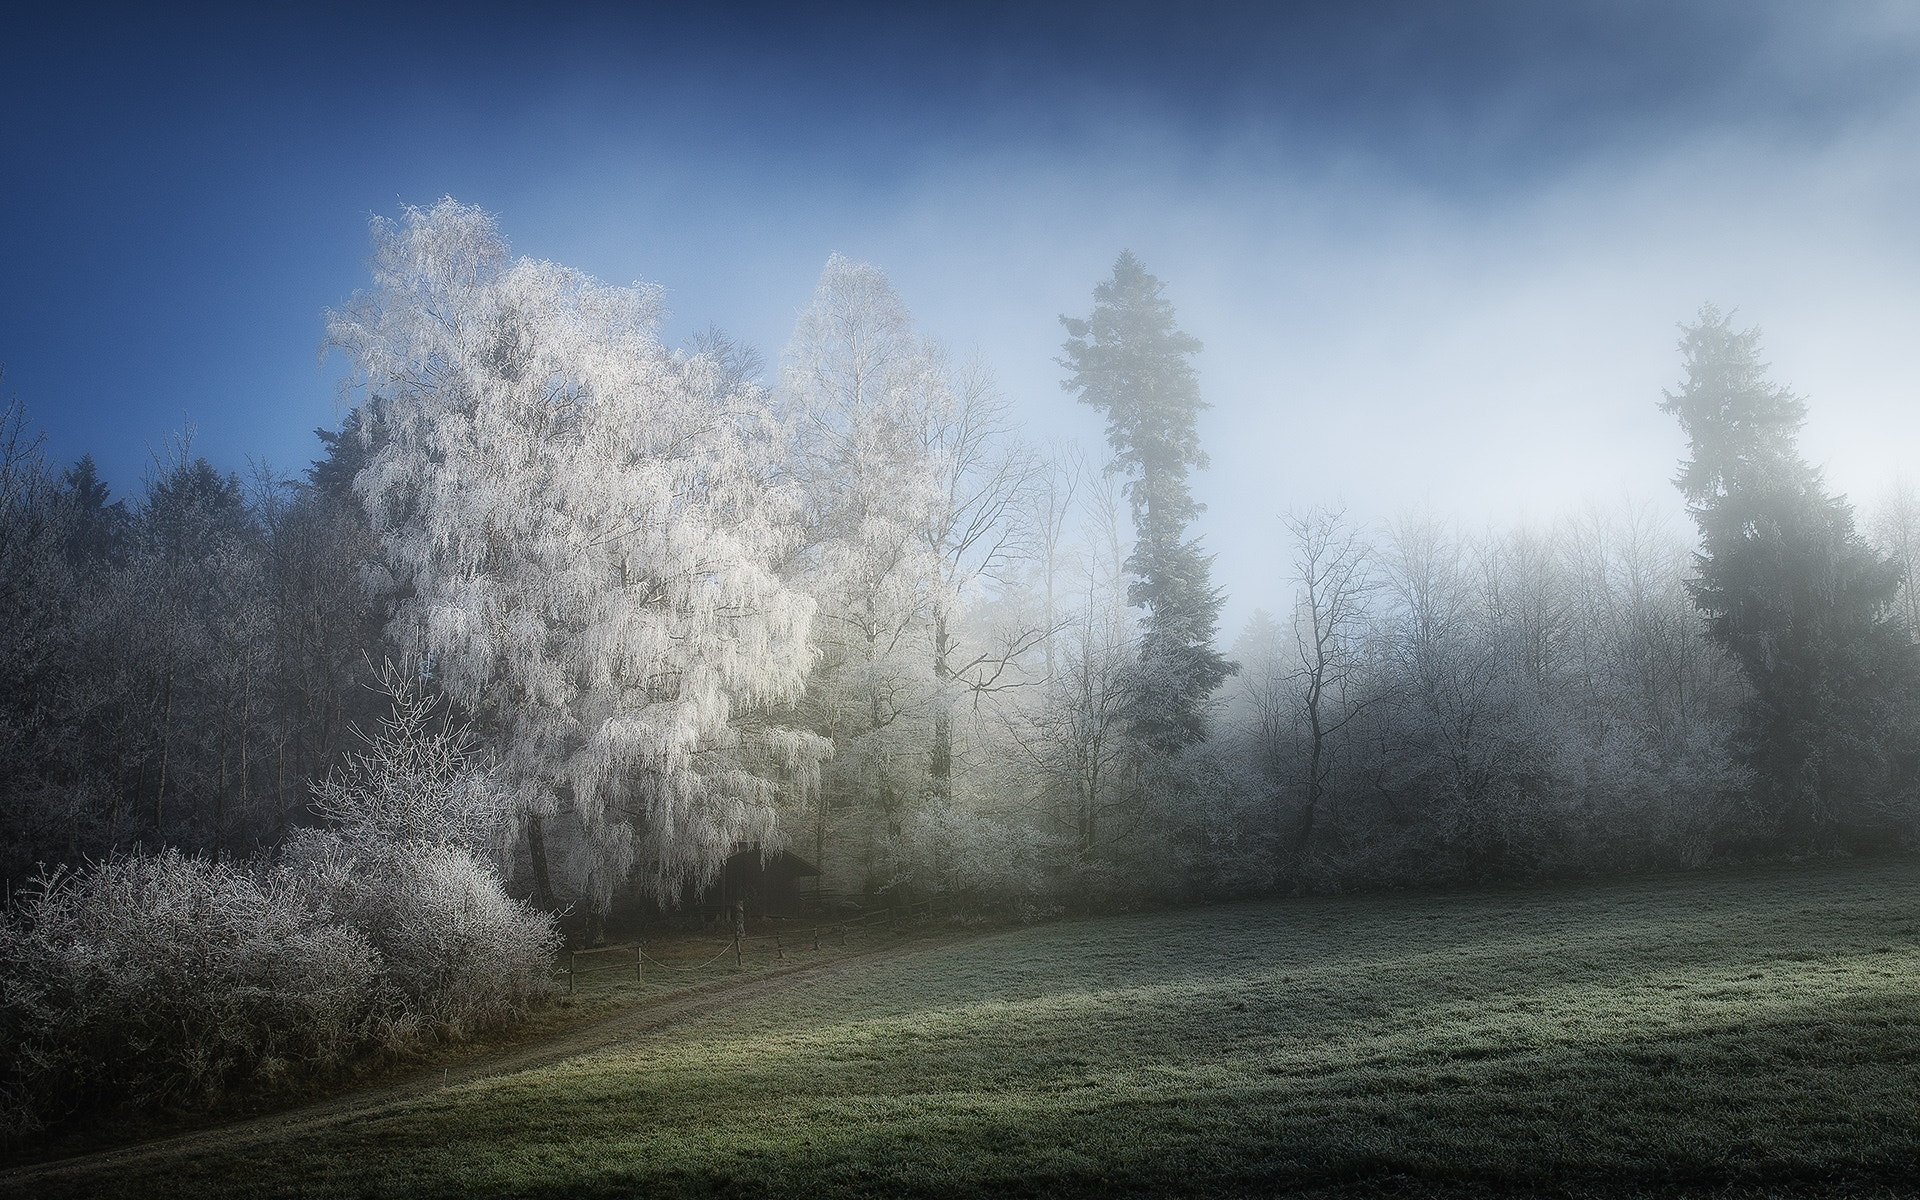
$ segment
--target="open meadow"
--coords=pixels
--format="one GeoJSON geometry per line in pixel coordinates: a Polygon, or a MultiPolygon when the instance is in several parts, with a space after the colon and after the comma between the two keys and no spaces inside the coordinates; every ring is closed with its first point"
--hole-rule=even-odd
{"type": "Polygon", "coordinates": [[[1920,864],[1890,862],[1661,877],[1551,889],[1273,901],[1094,919],[929,940],[708,996],[683,1017],[565,1061],[471,1080],[312,1121],[296,1113],[193,1138],[11,1173],[0,1192],[39,1196],[446,1196],[1106,1194],[1440,1194],[1891,1193],[1912,1182],[1920,1153],[1920,864]]]}

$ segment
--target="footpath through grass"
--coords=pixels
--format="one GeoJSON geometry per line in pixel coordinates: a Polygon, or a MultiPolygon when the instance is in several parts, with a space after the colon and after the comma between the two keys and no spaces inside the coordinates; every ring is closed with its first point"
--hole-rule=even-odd
{"type": "Polygon", "coordinates": [[[258,1132],[126,1162],[84,1163],[0,1184],[31,1196],[538,1195],[1236,1194],[1287,1190],[1349,1195],[1502,1192],[1618,1195],[1698,1190],[1877,1193],[1920,1183],[1920,864],[1885,863],[1668,878],[1528,892],[1281,901],[1052,925],[925,947],[717,1007],[672,1029],[552,1066],[454,1086],[324,1124],[258,1132]]]}
{"type": "Polygon", "coordinates": [[[730,935],[719,930],[650,931],[645,940],[646,970],[636,971],[634,941],[558,957],[553,979],[554,999],[509,1027],[466,1032],[387,1055],[373,1055],[321,1078],[290,1076],[276,1088],[236,1092],[211,1109],[144,1112],[105,1108],[37,1140],[0,1145],[0,1194],[7,1194],[14,1175],[36,1163],[88,1153],[111,1152],[144,1142],[220,1132],[221,1126],[280,1115],[305,1118],[317,1110],[358,1107],[377,1099],[426,1091],[446,1082],[501,1074],[531,1061],[550,1062],[634,1036],[637,1029],[677,1021],[690,1006],[725,1003],[731,995],[758,990],[795,971],[833,966],[850,957],[907,948],[917,939],[947,933],[921,915],[895,923],[876,918],[845,925],[758,919],[736,957],[730,935]]]}

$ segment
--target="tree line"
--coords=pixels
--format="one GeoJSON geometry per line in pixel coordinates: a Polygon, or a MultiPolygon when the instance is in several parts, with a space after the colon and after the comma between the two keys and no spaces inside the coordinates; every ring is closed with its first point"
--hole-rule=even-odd
{"type": "Polygon", "coordinates": [[[677,349],[661,341],[661,294],[513,255],[490,214],[448,201],[374,223],[372,285],[327,317],[327,344],[351,365],[350,414],[301,479],[225,476],[181,444],[131,502],[115,503],[87,459],[62,472],[45,463],[17,405],[0,434],[1,818],[14,886],[46,864],[170,847],[213,858],[267,855],[328,815],[314,797],[391,703],[370,681],[395,662],[460,714],[511,796],[491,852],[511,887],[543,909],[590,913],[687,902],[735,856],[789,847],[819,867],[822,898],[947,892],[998,908],[1055,908],[1256,892],[1501,879],[1909,846],[1916,828],[1914,502],[1889,504],[1871,540],[1796,448],[1806,403],[1768,378],[1756,334],[1709,306],[1683,327],[1679,385],[1658,399],[1691,441],[1676,482],[1700,536],[1690,547],[1656,505],[1471,536],[1430,513],[1375,526],[1329,506],[1294,511],[1263,609],[1224,647],[1209,552],[1195,537],[1202,345],[1181,329],[1164,284],[1124,253],[1081,316],[1063,318],[1062,387],[1106,419],[1105,453],[1028,443],[988,371],[926,337],[880,270],[835,256],[775,364],[716,329],[677,349]]]}

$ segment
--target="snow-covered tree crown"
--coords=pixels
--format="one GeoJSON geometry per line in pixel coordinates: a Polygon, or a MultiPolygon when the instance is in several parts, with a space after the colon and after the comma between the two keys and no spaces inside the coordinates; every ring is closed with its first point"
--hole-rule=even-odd
{"type": "Polygon", "coordinates": [[[813,603],[773,570],[798,537],[799,501],[783,475],[784,437],[763,393],[708,356],[669,353],[659,340],[660,295],[653,287],[611,287],[555,263],[512,258],[490,214],[449,200],[373,224],[374,287],[329,319],[329,342],[350,354],[370,412],[368,462],[356,481],[403,596],[393,632],[404,651],[421,656],[444,691],[499,731],[536,815],[558,795],[585,831],[575,869],[602,902],[637,862],[662,892],[711,874],[738,844],[773,840],[781,787],[807,784],[823,751],[818,739],[771,724],[765,715],[797,699],[810,669],[813,603]]]}

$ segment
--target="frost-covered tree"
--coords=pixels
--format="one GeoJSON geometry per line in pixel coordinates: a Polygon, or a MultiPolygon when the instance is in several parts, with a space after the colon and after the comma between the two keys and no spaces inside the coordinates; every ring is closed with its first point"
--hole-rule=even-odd
{"type": "Polygon", "coordinates": [[[69,560],[79,567],[101,567],[115,560],[123,548],[128,516],[124,503],[110,500],[111,490],[99,474],[91,455],[84,455],[62,476],[61,487],[67,530],[65,543],[69,560]]]}
{"type": "Polygon", "coordinates": [[[499,857],[512,822],[511,790],[501,784],[495,763],[483,753],[469,725],[457,724],[443,702],[427,691],[417,673],[387,662],[378,670],[376,690],[391,706],[373,733],[359,733],[361,748],[344,756],[342,766],[314,785],[312,806],[333,832],[355,844],[396,843],[455,846],[491,860],[499,857]]]}
{"type": "Polygon", "coordinates": [[[1901,582],[1898,610],[1910,639],[1920,640],[1920,498],[1910,481],[1901,478],[1891,487],[1874,514],[1872,531],[1875,542],[1900,572],[1901,582]]]}
{"type": "Polygon", "coordinates": [[[921,533],[936,570],[930,608],[932,668],[936,690],[929,758],[930,793],[939,802],[953,798],[954,708],[963,696],[979,697],[1019,682],[1018,662],[1045,640],[1051,625],[1017,621],[969,642],[961,628],[966,606],[988,589],[1005,586],[1030,548],[1027,521],[1032,493],[1040,478],[1039,464],[1026,449],[1013,440],[1006,401],[977,363],[954,379],[948,405],[926,414],[921,437],[936,488],[921,533]]]}
{"type": "MultiPolygon", "coordinates": [[[[822,661],[808,701],[818,723],[836,741],[835,791],[879,816],[885,842],[898,837],[904,812],[923,799],[939,807],[953,799],[956,710],[964,698],[981,696],[1009,683],[1016,661],[1041,640],[1034,625],[988,626],[973,618],[1024,552],[1025,518],[1035,461],[1011,436],[1005,400],[980,366],[952,364],[938,345],[916,333],[903,301],[879,269],[836,255],[829,261],[784,355],[782,396],[790,420],[802,430],[797,469],[809,499],[812,536],[803,572],[823,606],[816,626],[822,661]]],[[[824,854],[826,808],[815,813],[815,853],[824,854]]]]}
{"type": "Polygon", "coordinates": [[[1393,677],[1381,722],[1374,727],[1382,733],[1381,775],[1390,787],[1424,802],[1426,820],[1442,826],[1446,849],[1475,864],[1476,869],[1497,870],[1504,855],[1504,832],[1498,809],[1504,783],[1502,721],[1513,714],[1512,698],[1503,686],[1503,667],[1476,605],[1468,547],[1452,527],[1427,514],[1411,514],[1394,523],[1382,555],[1385,620],[1380,653],[1393,677]]]}
{"type": "Polygon", "coordinates": [[[1121,499],[1111,477],[1103,477],[1080,491],[1085,540],[1062,558],[1061,615],[1052,633],[1051,663],[1029,703],[1015,714],[1009,732],[1011,745],[1040,810],[1049,814],[1054,833],[1071,853],[1064,872],[1071,878],[1096,865],[1141,827],[1144,807],[1139,749],[1130,733],[1132,707],[1139,684],[1138,623],[1126,603],[1128,550],[1121,499]]]}
{"type": "Polygon", "coordinates": [[[1372,571],[1370,547],[1340,509],[1318,508],[1289,516],[1286,523],[1293,542],[1292,566],[1297,588],[1293,635],[1299,693],[1298,701],[1307,739],[1304,802],[1294,837],[1298,854],[1309,851],[1332,771],[1332,741],[1362,710],[1368,701],[1355,684],[1364,658],[1360,642],[1369,615],[1368,601],[1377,584],[1372,571]]]}
{"type": "Polygon", "coordinates": [[[1023,747],[1063,807],[1078,865],[1093,861],[1105,845],[1125,838],[1137,829],[1141,812],[1136,763],[1127,728],[1134,691],[1139,685],[1133,644],[1113,637],[1113,626],[1101,620],[1096,608],[1088,607],[1065,631],[1057,669],[1047,682],[1042,701],[1028,721],[1028,735],[1023,747]]]}
{"type": "Polygon", "coordinates": [[[1582,795],[1589,861],[1630,862],[1653,853],[1690,865],[1706,860],[1729,832],[1729,801],[1748,787],[1731,746],[1744,689],[1737,667],[1725,650],[1711,641],[1685,587],[1692,563],[1685,542],[1649,504],[1611,515],[1592,510],[1564,523],[1558,536],[1566,586],[1567,633],[1554,703],[1561,726],[1562,767],[1582,795]]]}
{"type": "Polygon", "coordinates": [[[1239,749],[1258,778],[1261,791],[1277,804],[1287,794],[1297,713],[1296,688],[1291,638],[1269,611],[1256,608],[1230,649],[1241,668],[1223,692],[1223,722],[1233,731],[1239,749]]]}
{"type": "Polygon", "coordinates": [[[1041,647],[1045,673],[1050,676],[1056,665],[1055,652],[1063,595],[1071,550],[1067,540],[1076,507],[1076,499],[1089,475],[1084,459],[1076,447],[1069,443],[1041,462],[1028,498],[1028,525],[1032,532],[1030,542],[1038,596],[1041,628],[1046,631],[1041,647]]]}
{"type": "Polygon", "coordinates": [[[1910,814],[1914,650],[1895,613],[1900,571],[1856,533],[1851,507],[1827,491],[1818,471],[1800,456],[1797,440],[1807,412],[1804,400],[1768,378],[1756,329],[1736,330],[1728,316],[1707,304],[1683,331],[1680,347],[1686,376],[1661,407],[1677,417],[1691,444],[1676,481],[1699,528],[1701,544],[1692,592],[1715,640],[1732,652],[1753,688],[1743,725],[1744,747],[1782,842],[1803,849],[1832,849],[1846,840],[1876,837],[1910,814]]]}
{"type": "Polygon", "coordinates": [[[326,453],[297,481],[278,481],[262,490],[256,508],[265,531],[266,579],[276,657],[277,708],[282,734],[275,765],[287,824],[305,804],[306,780],[324,775],[351,741],[354,727],[369,728],[379,719],[380,691],[368,685],[387,656],[383,634],[392,614],[392,598],[377,566],[382,552],[351,481],[364,462],[365,446],[356,431],[358,413],[350,413],[340,431],[318,431],[326,453]]]}
{"type": "Polygon", "coordinates": [[[63,550],[57,484],[46,464],[42,436],[28,426],[24,407],[17,402],[0,404],[0,856],[0,866],[11,883],[28,877],[35,855],[50,843],[78,842],[75,815],[63,814],[62,791],[71,788],[81,732],[65,726],[57,702],[69,671],[75,604],[73,574],[63,550]]]}
{"type": "Polygon", "coordinates": [[[373,287],[328,318],[329,342],[349,354],[366,401],[368,461],[355,479],[402,600],[392,630],[400,648],[421,658],[446,694],[476,714],[520,786],[537,893],[548,890],[543,817],[560,810],[579,831],[570,880],[602,908],[635,868],[658,894],[710,877],[739,845],[772,841],[783,795],[808,783],[825,749],[817,738],[768,719],[799,696],[810,665],[813,603],[775,571],[798,537],[796,491],[781,475],[785,440],[764,395],[708,356],[670,353],[659,340],[660,298],[655,288],[608,286],[556,263],[514,258],[490,214],[449,200],[373,224],[373,287]]]}
{"type": "Polygon", "coordinates": [[[262,565],[261,537],[239,478],[194,455],[184,434],[157,468],[135,519],[128,572],[119,580],[118,603],[129,616],[126,632],[138,650],[129,669],[145,702],[149,745],[141,788],[153,831],[171,843],[215,850],[241,850],[277,824],[277,802],[262,786],[267,763],[260,752],[272,738],[266,727],[274,663],[262,565]]]}
{"type": "Polygon", "coordinates": [[[917,334],[903,301],[879,269],[835,255],[828,262],[783,354],[780,399],[785,420],[797,430],[795,468],[806,504],[807,545],[796,570],[820,606],[815,632],[819,664],[805,698],[809,723],[835,745],[834,761],[812,817],[812,849],[818,861],[828,856],[832,809],[849,811],[855,844],[842,848],[860,859],[870,881],[890,882],[894,848],[908,804],[918,799],[927,773],[928,727],[936,697],[930,627],[940,566],[923,533],[937,504],[936,483],[923,436],[928,414],[945,410],[951,402],[939,349],[917,334]]]}
{"type": "Polygon", "coordinates": [[[1112,470],[1124,476],[1137,532],[1129,600],[1146,611],[1140,641],[1141,683],[1131,723],[1136,740],[1164,757],[1206,738],[1209,699],[1234,668],[1214,647],[1222,595],[1210,582],[1211,559],[1186,532],[1203,509],[1188,489],[1188,472],[1206,466],[1196,424],[1204,407],[1191,359],[1201,344],[1178,328],[1163,286],[1130,251],[1118,258],[1110,278],[1095,286],[1093,313],[1086,319],[1061,317],[1069,336],[1060,363],[1071,372],[1063,387],[1106,415],[1112,470]]]}

